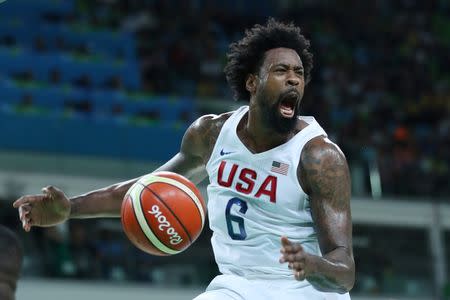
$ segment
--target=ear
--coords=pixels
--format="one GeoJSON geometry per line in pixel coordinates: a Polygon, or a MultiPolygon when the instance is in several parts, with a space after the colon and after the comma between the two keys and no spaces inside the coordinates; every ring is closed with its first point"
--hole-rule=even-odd
{"type": "Polygon", "coordinates": [[[253,74],[249,74],[246,81],[246,89],[252,96],[256,91],[256,89],[258,81],[258,77],[253,74]]]}

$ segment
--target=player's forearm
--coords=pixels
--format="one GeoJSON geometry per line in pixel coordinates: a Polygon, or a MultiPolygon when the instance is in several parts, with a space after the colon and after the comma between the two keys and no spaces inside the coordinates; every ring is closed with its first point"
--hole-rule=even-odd
{"type": "Polygon", "coordinates": [[[317,256],[311,256],[310,258],[313,265],[312,272],[305,278],[317,289],[324,292],[330,292],[345,293],[351,290],[354,284],[355,276],[354,260],[348,250],[344,248],[339,248],[321,257],[317,256]]]}
{"type": "Polygon", "coordinates": [[[137,178],[128,181],[119,183],[97,190],[71,198],[71,207],[70,218],[84,218],[107,217],[119,217],[122,203],[124,197],[129,188],[137,181],[137,178]]]}

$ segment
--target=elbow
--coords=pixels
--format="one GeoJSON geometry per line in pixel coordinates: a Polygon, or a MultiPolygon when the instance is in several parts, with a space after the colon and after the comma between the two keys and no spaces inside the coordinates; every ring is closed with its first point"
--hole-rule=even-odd
{"type": "Polygon", "coordinates": [[[337,292],[340,294],[344,294],[350,292],[354,285],[354,280],[351,282],[347,283],[340,288],[337,292]]]}
{"type": "Polygon", "coordinates": [[[342,279],[336,286],[335,292],[339,293],[340,294],[344,294],[350,292],[354,285],[355,281],[355,267],[353,259],[350,264],[346,266],[345,267],[345,268],[341,274],[340,278],[342,279]]]}
{"type": "Polygon", "coordinates": [[[319,291],[328,293],[332,293],[345,294],[349,292],[353,287],[354,282],[347,282],[345,283],[341,283],[339,284],[335,283],[335,284],[331,286],[327,285],[328,286],[322,286],[317,284],[313,284],[314,287],[319,291]]]}
{"type": "Polygon", "coordinates": [[[353,287],[355,282],[355,267],[353,259],[352,262],[347,268],[346,272],[347,276],[345,276],[346,280],[345,281],[342,285],[341,287],[341,291],[339,291],[340,294],[344,294],[350,292],[350,291],[353,287]]]}
{"type": "MultiPolygon", "coordinates": [[[[334,290],[334,292],[341,294],[345,294],[349,292],[350,292],[354,285],[354,281],[355,283],[354,276],[353,278],[343,283],[334,290]]],[[[326,291],[329,292],[331,291],[326,291]]]]}
{"type": "Polygon", "coordinates": [[[322,292],[334,293],[343,294],[350,292],[354,285],[355,281],[355,274],[354,267],[347,267],[345,272],[339,272],[339,277],[337,278],[325,280],[310,280],[313,278],[309,278],[310,283],[318,290],[322,292]]]}
{"type": "Polygon", "coordinates": [[[335,293],[344,294],[350,292],[354,285],[355,281],[355,266],[354,262],[353,257],[350,257],[349,260],[344,263],[339,263],[334,270],[329,270],[329,273],[327,275],[323,274],[314,276],[307,277],[308,281],[318,290],[322,292],[331,292],[335,293]]]}

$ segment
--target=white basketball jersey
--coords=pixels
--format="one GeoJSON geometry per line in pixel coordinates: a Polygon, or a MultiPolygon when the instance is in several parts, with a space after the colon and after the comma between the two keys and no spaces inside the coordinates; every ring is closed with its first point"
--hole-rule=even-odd
{"type": "MultiPolygon", "coordinates": [[[[302,189],[297,179],[297,170],[302,149],[307,142],[316,136],[327,135],[313,117],[299,117],[309,124],[287,142],[272,149],[259,153],[251,153],[237,135],[237,126],[248,110],[248,106],[243,106],[234,112],[223,125],[207,165],[210,183],[208,187],[208,209],[210,225],[213,232],[212,241],[216,261],[222,273],[243,276],[249,279],[285,279],[293,277],[293,272],[284,264],[279,263],[281,245],[280,238],[285,235],[292,241],[301,243],[307,253],[321,255],[310,211],[308,197],[302,189]]],[[[292,281],[296,286],[309,285],[307,281],[292,281]]]]}

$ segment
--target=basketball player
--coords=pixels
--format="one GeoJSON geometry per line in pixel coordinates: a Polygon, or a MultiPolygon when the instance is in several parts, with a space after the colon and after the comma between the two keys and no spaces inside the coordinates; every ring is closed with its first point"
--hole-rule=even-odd
{"type": "MultiPolygon", "coordinates": [[[[196,300],[229,299],[261,300],[266,299],[349,299],[348,292],[354,284],[354,263],[352,249],[352,231],[350,207],[350,179],[346,160],[339,148],[328,139],[326,134],[313,117],[299,117],[300,103],[313,66],[309,43],[294,24],[283,24],[272,19],[264,26],[256,25],[239,41],[231,45],[225,72],[236,99],[248,99],[250,104],[230,113],[202,116],[189,127],[184,135],[179,153],[156,171],[172,171],[183,175],[197,184],[209,175],[208,206],[210,226],[213,232],[212,243],[216,261],[222,274],[215,278],[208,287],[196,300]]],[[[44,188],[42,195],[23,196],[13,204],[17,208],[25,230],[29,231],[32,226],[48,226],[60,223],[70,218],[105,217],[120,217],[121,202],[126,192],[137,179],[133,179],[68,199],[63,192],[52,186],[44,188]]]]}
{"type": "Polygon", "coordinates": [[[15,300],[15,295],[16,285],[18,280],[22,263],[22,259],[23,253],[21,245],[14,233],[4,226],[0,225],[0,299],[5,300],[15,300]]]}

